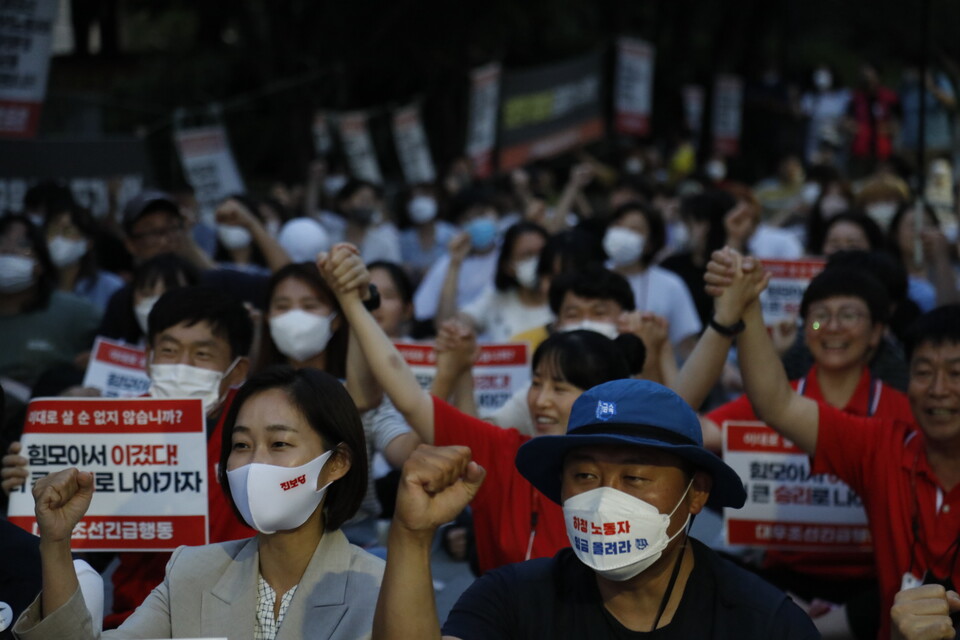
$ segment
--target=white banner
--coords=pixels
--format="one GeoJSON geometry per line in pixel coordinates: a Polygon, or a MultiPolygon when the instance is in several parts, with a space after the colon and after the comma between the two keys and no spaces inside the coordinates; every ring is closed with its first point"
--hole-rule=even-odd
{"type": "Polygon", "coordinates": [[[432,183],[436,177],[435,171],[428,143],[422,124],[419,107],[415,105],[409,105],[393,112],[393,132],[395,144],[405,180],[410,185],[425,183],[432,183]]]}
{"type": "Polygon", "coordinates": [[[314,144],[314,150],[318,157],[324,157],[332,151],[334,145],[332,133],[330,126],[330,118],[326,112],[321,111],[317,111],[314,115],[312,126],[312,133],[314,144]]]}
{"type": "Polygon", "coordinates": [[[368,130],[367,115],[363,112],[350,112],[341,114],[338,119],[340,136],[351,171],[354,177],[379,185],[383,182],[377,156],[368,130]]]}
{"type": "Polygon", "coordinates": [[[759,295],[765,324],[772,327],[786,320],[796,320],[799,316],[802,299],[806,289],[812,279],[825,268],[825,260],[815,259],[787,260],[761,259],[761,264],[771,275],[768,287],[759,295]]]}
{"type": "Polygon", "coordinates": [[[801,450],[760,421],[728,421],[723,424],[723,459],[744,481],[748,499],[741,509],[724,509],[724,526],[727,544],[793,549],[813,549],[829,551],[868,551],[872,543],[862,502],[852,489],[834,476],[810,474],[810,458],[801,450]]]}
{"type": "MultiPolygon", "coordinates": [[[[506,343],[502,344],[480,344],[480,353],[473,366],[474,394],[478,411],[481,417],[491,414],[501,407],[515,392],[525,387],[530,382],[530,369],[528,359],[528,345],[524,343],[506,343]]],[[[428,344],[397,343],[396,347],[412,370],[423,388],[429,389],[436,375],[436,356],[433,346],[428,344]]]]}
{"type": "Polygon", "coordinates": [[[475,175],[480,178],[490,177],[493,171],[493,154],[496,141],[501,75],[501,67],[497,62],[472,70],[470,77],[471,86],[467,135],[466,154],[472,161],[475,175]]]}
{"type": "Polygon", "coordinates": [[[201,402],[197,399],[183,400],[140,398],[134,399],[42,398],[31,400],[21,441],[31,480],[10,494],[9,521],[36,534],[32,485],[42,477],[72,466],[94,474],[94,493],[88,512],[72,533],[71,546],[75,549],[110,551],[149,551],[172,550],[181,545],[207,544],[208,490],[206,436],[201,402]]]}
{"type": "Polygon", "coordinates": [[[729,75],[718,75],[715,80],[713,102],[712,122],[714,143],[714,152],[727,156],[733,156],[739,154],[739,149],[742,119],[743,87],[742,79],[737,76],[729,75]]]}
{"type": "Polygon", "coordinates": [[[83,386],[100,389],[102,397],[138,397],[144,395],[149,389],[151,382],[146,370],[145,350],[99,336],[95,340],[86,372],[83,381],[83,386]]]}
{"type": "Polygon", "coordinates": [[[52,32],[59,0],[31,0],[29,1],[0,3],[0,137],[15,138],[30,138],[36,136],[41,108],[45,96],[52,40],[52,32]]]}
{"type": "Polygon", "coordinates": [[[213,213],[222,200],[231,195],[245,192],[244,183],[231,150],[225,128],[221,124],[197,128],[175,130],[175,140],[186,179],[193,189],[203,220],[211,224],[213,213]]]}
{"type": "Polygon", "coordinates": [[[639,39],[629,38],[620,38],[617,45],[618,49],[615,92],[615,114],[616,130],[620,133],[641,136],[650,134],[653,87],[655,49],[651,44],[639,39]]]}
{"type": "Polygon", "coordinates": [[[685,85],[682,89],[682,96],[685,120],[687,126],[691,132],[695,141],[699,141],[699,138],[702,127],[705,98],[704,87],[697,85],[685,85]]]}

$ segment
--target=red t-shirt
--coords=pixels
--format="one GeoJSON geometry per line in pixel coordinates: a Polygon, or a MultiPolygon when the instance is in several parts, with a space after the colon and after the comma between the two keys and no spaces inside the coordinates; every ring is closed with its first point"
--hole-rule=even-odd
{"type": "Polygon", "coordinates": [[[434,439],[437,446],[463,445],[471,447],[472,456],[486,471],[486,478],[472,504],[479,569],[484,572],[509,563],[520,562],[526,559],[532,529],[534,533],[530,558],[552,557],[558,550],[569,546],[561,507],[541,494],[516,469],[514,461],[518,448],[531,437],[512,429],[504,429],[465,414],[434,396],[434,439]]]}
{"type": "MultiPolygon", "coordinates": [[[[851,580],[874,577],[876,572],[872,552],[852,552],[848,553],[801,551],[788,551],[772,549],[766,552],[764,559],[764,567],[787,567],[801,574],[851,580]]],[[[857,387],[843,411],[848,414],[865,417],[870,416],[913,421],[908,399],[905,394],[873,378],[868,369],[864,367],[857,387]]],[[[721,406],[705,416],[719,425],[728,420],[758,420],[747,397],[743,395],[737,399],[721,406]]],[[[823,402],[823,394],[818,382],[815,364],[804,378],[790,382],[793,388],[806,397],[823,402]]]]}
{"type": "Polygon", "coordinates": [[[950,577],[955,585],[960,585],[960,565],[957,560],[957,545],[960,538],[960,484],[947,492],[935,476],[927,460],[923,434],[913,421],[853,417],[820,402],[818,436],[813,471],[817,473],[833,473],[849,484],[862,497],[868,517],[873,543],[882,601],[881,633],[878,638],[889,638],[889,613],[895,593],[899,591],[904,574],[909,571],[919,578],[929,569],[939,578],[950,577]]]}
{"type": "MultiPolygon", "coordinates": [[[[113,613],[105,617],[104,628],[109,629],[119,626],[146,598],[153,589],[163,581],[167,563],[172,554],[165,552],[118,552],[119,563],[112,577],[114,593],[113,613]]],[[[252,537],[257,532],[243,524],[234,514],[231,505],[217,483],[217,470],[221,448],[223,423],[238,389],[230,389],[224,402],[222,411],[213,431],[209,434],[207,450],[209,488],[207,492],[209,515],[208,521],[209,543],[215,543],[252,537]]]]}

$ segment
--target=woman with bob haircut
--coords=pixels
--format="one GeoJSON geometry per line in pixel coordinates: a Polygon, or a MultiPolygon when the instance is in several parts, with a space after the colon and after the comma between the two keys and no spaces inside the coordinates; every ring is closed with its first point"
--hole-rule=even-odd
{"type": "MultiPolygon", "coordinates": [[[[340,306],[367,359],[378,383],[424,442],[440,446],[463,445],[470,446],[473,458],[487,470],[487,479],[473,503],[479,570],[483,572],[502,565],[532,558],[549,557],[568,544],[560,506],[545,499],[516,471],[513,460],[520,445],[532,438],[513,429],[504,429],[463,413],[421,388],[413,372],[360,300],[357,286],[365,280],[364,268],[344,269],[336,257],[321,256],[317,265],[339,299],[340,306]]],[[[526,400],[538,435],[565,433],[572,403],[587,388],[607,381],[628,377],[643,366],[631,366],[631,362],[643,361],[643,343],[634,335],[620,335],[615,341],[593,331],[579,330],[551,335],[534,353],[532,364],[532,384],[526,400]]],[[[472,350],[455,348],[438,352],[437,379],[455,380],[472,362],[472,350]]]]}
{"type": "Polygon", "coordinates": [[[339,527],[357,511],[366,488],[365,444],[359,414],[339,380],[319,370],[276,367],[255,375],[239,390],[225,420],[218,480],[238,516],[259,532],[254,538],[176,549],[168,565],[166,578],[118,630],[95,634],[77,584],[70,553],[70,532],[86,512],[93,494],[93,474],[71,468],[43,478],[34,488],[44,581],[42,592],[18,621],[14,633],[26,640],[45,638],[176,638],[202,636],[282,639],[303,638],[347,639],[369,638],[384,562],[347,542],[339,527]]]}

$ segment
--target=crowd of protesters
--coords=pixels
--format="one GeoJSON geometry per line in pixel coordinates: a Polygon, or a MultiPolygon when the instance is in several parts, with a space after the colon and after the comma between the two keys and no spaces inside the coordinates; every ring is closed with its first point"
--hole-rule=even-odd
{"type": "MultiPolygon", "coordinates": [[[[952,132],[956,93],[944,74],[907,70],[898,93],[882,86],[876,69],[866,66],[856,90],[838,89],[834,72],[824,65],[797,106],[809,125],[801,153],[780,156],[757,184],[746,184],[715,154],[698,166],[686,140],[674,148],[634,145],[612,155],[581,152],[480,181],[461,158],[436,183],[385,187],[355,179],[333,157],[314,161],[302,183],[228,197],[205,219],[188,197],[148,189],[96,219],[56,180],[33,185],[19,210],[0,216],[0,369],[4,493],[34,491],[40,542],[4,526],[0,554],[23,557],[0,570],[19,595],[15,633],[24,638],[106,637],[409,638],[591,637],[954,638],[960,576],[960,212],[952,132]],[[86,554],[114,583],[102,614],[90,592],[89,565],[74,571],[69,537],[94,495],[91,474],[72,468],[35,481],[20,441],[30,398],[97,396],[82,380],[97,335],[145,349],[151,398],[199,397],[207,419],[210,545],[167,553],[86,554]],[[712,548],[686,535],[696,514],[744,505],[744,482],[722,459],[723,422],[761,419],[812,457],[813,472],[835,474],[857,492],[866,509],[874,551],[853,553],[712,548]],[[495,411],[477,411],[472,370],[479,343],[527,343],[531,381],[495,411]],[[792,317],[766,327],[758,299],[767,282],[761,260],[825,259],[792,317]],[[469,563],[478,577],[442,625],[436,615],[428,560],[435,534],[446,554],[469,563]],[[393,343],[418,341],[434,345],[437,373],[426,391],[393,343]],[[636,528],[634,537],[616,542],[617,558],[596,551],[585,522],[636,528]],[[288,497],[268,488],[291,467],[308,479],[305,491],[288,497]],[[918,114],[927,108],[925,153],[918,154],[918,114]]],[[[0,617],[0,638],[16,619],[0,617]]]]}

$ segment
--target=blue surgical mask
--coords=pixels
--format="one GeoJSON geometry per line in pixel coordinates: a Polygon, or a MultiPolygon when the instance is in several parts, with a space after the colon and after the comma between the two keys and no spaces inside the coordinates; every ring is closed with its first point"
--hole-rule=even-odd
{"type": "Polygon", "coordinates": [[[491,248],[495,242],[497,231],[497,226],[495,221],[487,217],[473,219],[467,224],[465,229],[470,237],[472,249],[480,251],[491,248]]]}

